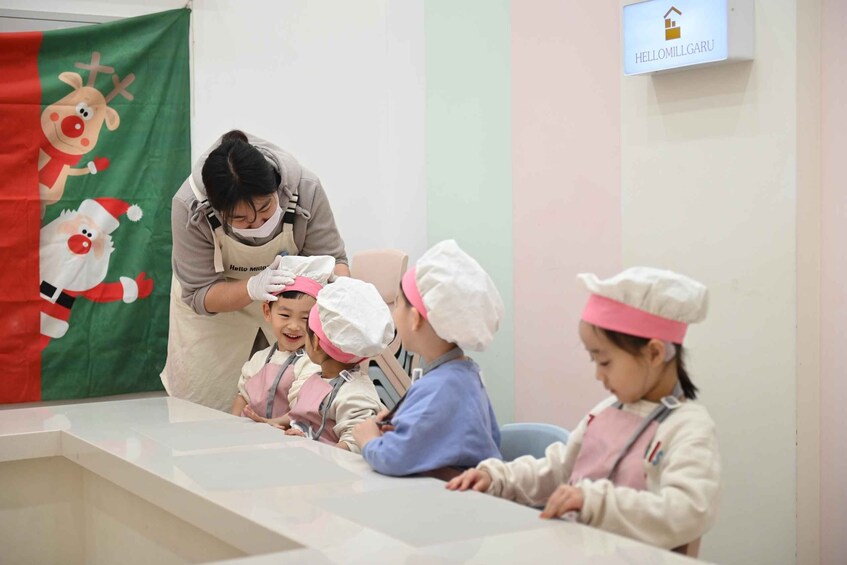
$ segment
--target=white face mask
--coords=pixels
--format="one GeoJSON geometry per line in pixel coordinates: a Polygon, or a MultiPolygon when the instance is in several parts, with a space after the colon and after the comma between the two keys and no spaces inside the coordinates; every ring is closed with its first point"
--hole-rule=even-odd
{"type": "Polygon", "coordinates": [[[277,198],[276,210],[268,220],[258,228],[237,228],[230,226],[231,231],[241,237],[256,238],[264,238],[270,236],[278,226],[282,217],[282,209],[277,198]]]}

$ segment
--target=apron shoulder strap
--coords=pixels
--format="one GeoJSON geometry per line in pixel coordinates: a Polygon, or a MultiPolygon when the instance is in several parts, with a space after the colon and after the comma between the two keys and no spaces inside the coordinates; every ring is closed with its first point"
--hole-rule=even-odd
{"type": "MultiPolygon", "coordinates": [[[[224,273],[221,245],[221,238],[225,235],[223,231],[223,224],[217,216],[211,205],[205,215],[209,223],[212,232],[214,249],[214,265],[216,273],[224,273]]],[[[207,195],[201,191],[195,182],[192,174],[190,174],[187,179],[196,199],[203,205],[208,203],[207,195]]]]}
{"type": "Polygon", "coordinates": [[[340,388],[346,383],[352,380],[351,374],[346,369],[331,381],[332,385],[332,389],[321,403],[319,409],[321,416],[321,424],[318,430],[310,434],[310,439],[319,439],[325,428],[330,408],[340,388]]]}
{"type": "Polygon", "coordinates": [[[294,222],[296,218],[296,209],[299,199],[299,195],[296,188],[290,192],[293,192],[284,211],[283,219],[282,220],[284,224],[289,224],[293,226],[294,222]]]}
{"type": "Polygon", "coordinates": [[[264,364],[268,364],[272,358],[274,354],[278,351],[278,343],[274,343],[270,349],[269,353],[266,357],[264,364]]]}
{"type": "MultiPolygon", "coordinates": [[[[661,423],[669,416],[672,411],[681,406],[679,399],[683,392],[678,382],[674,388],[672,395],[663,397],[660,402],[647,417],[644,418],[618,455],[606,478],[611,479],[620,463],[649,425],[654,421],[661,423]]],[[[622,403],[616,403],[613,407],[618,405],[622,403]]]]}
{"type": "MultiPolygon", "coordinates": [[[[294,363],[303,354],[302,350],[299,350],[292,355],[289,355],[286,360],[281,366],[272,384],[268,389],[266,409],[266,418],[271,418],[276,395],[276,391],[283,376],[288,367],[294,363]]],[[[272,355],[278,349],[278,345],[276,343],[272,349],[271,353],[266,361],[266,365],[269,362],[272,355]]]]}

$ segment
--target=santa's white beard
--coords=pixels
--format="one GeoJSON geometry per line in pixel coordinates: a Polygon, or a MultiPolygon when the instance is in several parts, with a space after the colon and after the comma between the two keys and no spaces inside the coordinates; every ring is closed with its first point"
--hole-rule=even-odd
{"type": "Polygon", "coordinates": [[[66,216],[64,214],[41,229],[40,256],[40,267],[41,279],[47,282],[58,289],[83,292],[95,287],[105,279],[108,269],[110,255],[113,249],[110,235],[101,233],[99,237],[104,238],[104,251],[98,259],[94,250],[82,255],[71,252],[68,246],[69,235],[58,231],[66,216]]]}

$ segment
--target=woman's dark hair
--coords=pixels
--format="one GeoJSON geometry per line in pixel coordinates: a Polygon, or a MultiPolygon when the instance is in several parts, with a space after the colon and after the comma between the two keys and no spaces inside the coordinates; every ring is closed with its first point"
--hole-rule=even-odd
{"type": "Polygon", "coordinates": [[[223,136],[221,144],[209,154],[202,168],[202,178],[210,205],[222,214],[226,228],[228,220],[237,204],[243,201],[248,203],[255,215],[256,209],[252,199],[261,196],[266,196],[276,192],[279,184],[278,177],[272,165],[268,162],[260,151],[249,143],[246,135],[238,130],[232,130],[223,136]]]}
{"type": "MultiPolygon", "coordinates": [[[[635,336],[594,326],[596,330],[602,333],[614,345],[632,355],[639,356],[645,346],[649,343],[650,339],[635,336]]],[[[675,344],[676,350],[676,357],[678,378],[685,397],[692,400],[696,399],[698,390],[691,380],[685,367],[684,357],[685,353],[681,344],[675,344]]]]}

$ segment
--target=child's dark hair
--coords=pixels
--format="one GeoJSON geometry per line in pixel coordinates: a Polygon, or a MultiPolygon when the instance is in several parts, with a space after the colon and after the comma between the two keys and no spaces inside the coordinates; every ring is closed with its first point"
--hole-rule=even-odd
{"type": "Polygon", "coordinates": [[[246,202],[255,214],[257,213],[253,199],[257,197],[270,195],[278,191],[279,179],[273,167],[258,149],[250,144],[246,135],[238,130],[232,130],[223,136],[221,144],[209,154],[202,168],[202,178],[210,205],[222,214],[225,221],[225,229],[232,212],[241,201],[246,202]]]}
{"type": "MultiPolygon", "coordinates": [[[[644,347],[649,343],[650,339],[640,337],[594,326],[596,330],[602,333],[614,345],[632,355],[636,356],[640,355],[644,347]]],[[[684,350],[682,344],[675,344],[678,379],[685,397],[692,400],[696,399],[698,390],[691,380],[685,367],[684,356],[684,350]]]]}
{"type": "Polygon", "coordinates": [[[309,296],[305,293],[300,291],[294,290],[287,291],[283,291],[279,296],[286,299],[299,299],[305,296],[309,296]]]}
{"type": "MultiPolygon", "coordinates": [[[[309,296],[305,293],[300,291],[292,290],[284,291],[278,295],[279,298],[292,299],[299,299],[305,296],[309,296]]],[[[268,301],[271,306],[278,301],[268,301]]]]}
{"type": "Polygon", "coordinates": [[[399,285],[398,296],[402,297],[402,299],[406,305],[410,307],[412,305],[411,304],[406,295],[402,287],[402,283],[399,285]]]}

